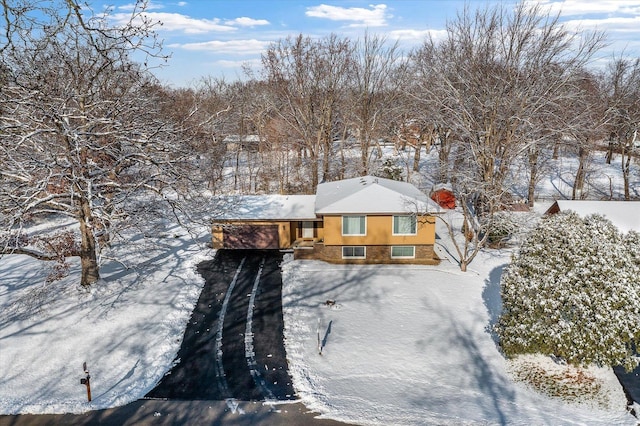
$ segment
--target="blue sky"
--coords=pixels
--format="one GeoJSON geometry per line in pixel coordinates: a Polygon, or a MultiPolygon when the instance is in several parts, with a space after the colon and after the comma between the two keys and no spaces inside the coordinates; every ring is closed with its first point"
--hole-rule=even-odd
{"type": "MultiPolygon", "coordinates": [[[[188,86],[205,76],[235,80],[242,77],[241,65],[245,64],[255,68],[259,66],[261,53],[273,42],[291,35],[303,34],[313,37],[321,37],[333,33],[353,39],[362,38],[365,31],[386,36],[391,41],[398,39],[402,47],[407,48],[420,44],[427,34],[437,37],[442,34],[447,20],[454,19],[457,12],[464,7],[466,1],[450,0],[392,0],[382,1],[340,0],[298,0],[191,0],[185,1],[153,0],[148,9],[149,16],[164,23],[157,31],[164,44],[165,52],[172,55],[166,67],[154,71],[162,82],[175,86],[188,86]]],[[[640,57],[640,0],[539,0],[542,5],[560,13],[562,21],[570,28],[598,29],[606,31],[611,45],[603,54],[609,58],[613,52],[640,57]]],[[[108,4],[114,8],[114,19],[123,18],[131,6],[131,1],[111,0],[108,4]]],[[[489,0],[468,0],[470,7],[480,7],[499,2],[489,0]]],[[[516,1],[502,0],[510,8],[516,1]]],[[[99,3],[93,3],[94,10],[99,10],[99,3]]]]}

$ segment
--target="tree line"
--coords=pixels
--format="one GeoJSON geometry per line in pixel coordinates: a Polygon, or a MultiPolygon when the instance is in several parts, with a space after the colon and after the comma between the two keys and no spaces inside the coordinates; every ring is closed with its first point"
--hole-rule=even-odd
{"type": "Polygon", "coordinates": [[[114,27],[107,12],[93,12],[78,0],[1,1],[5,30],[0,36],[0,252],[26,254],[62,262],[70,255],[82,258],[82,285],[98,281],[100,257],[127,224],[149,210],[149,196],[168,204],[174,211],[203,192],[227,192],[230,175],[234,192],[312,193],[319,182],[379,172],[383,144],[392,143],[402,155],[406,180],[413,174],[430,175],[435,183],[451,183],[464,214],[465,237],[458,247],[463,270],[489,236],[495,214],[508,197],[513,166],[526,166],[529,183],[526,198],[533,205],[537,185],[547,171],[548,159],[562,151],[575,153],[580,163],[573,184],[573,198],[585,198],[585,175],[595,150],[604,147],[608,160],[621,162],[626,200],[632,196],[629,186],[640,111],[639,98],[640,61],[623,57],[611,57],[605,67],[592,66],[607,41],[603,32],[571,31],[541,7],[525,1],[512,9],[502,3],[475,11],[465,7],[447,24],[444,38],[426,38],[420,46],[408,52],[384,37],[367,33],[358,41],[334,34],[319,39],[300,34],[276,41],[262,55],[260,69],[246,69],[243,80],[230,82],[205,76],[188,89],[160,85],[146,59],[164,57],[153,23],[145,16],[147,2],[138,0],[128,22],[114,27]],[[30,220],[52,214],[64,215],[77,222],[79,239],[67,234],[44,238],[21,231],[30,220]],[[437,170],[422,170],[420,156],[433,149],[439,154],[437,170]],[[237,142],[234,149],[224,140],[233,134],[237,142]]]}

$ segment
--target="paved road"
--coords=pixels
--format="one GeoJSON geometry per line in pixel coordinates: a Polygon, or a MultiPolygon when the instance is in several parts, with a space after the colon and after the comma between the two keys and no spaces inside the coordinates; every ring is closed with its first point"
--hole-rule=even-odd
{"type": "Polygon", "coordinates": [[[214,260],[202,263],[198,271],[206,278],[205,286],[186,330],[183,344],[178,353],[180,362],[146,397],[153,398],[192,400],[198,399],[221,400],[232,398],[245,401],[294,400],[294,392],[288,372],[286,357],[283,341],[283,326],[281,296],[282,281],[279,265],[283,257],[278,251],[233,251],[219,250],[214,260]]]}
{"type": "Polygon", "coordinates": [[[164,400],[139,400],[125,406],[113,409],[92,411],[84,414],[0,416],[0,426],[58,426],[62,425],[138,426],[249,426],[343,426],[346,424],[328,420],[315,419],[316,414],[310,413],[301,403],[280,405],[273,407],[266,406],[259,402],[239,402],[235,410],[230,409],[224,401],[186,401],[164,400]]]}
{"type": "MultiPolygon", "coordinates": [[[[613,367],[614,372],[622,386],[625,393],[630,404],[634,402],[636,403],[640,403],[640,366],[630,372],[626,372],[623,366],[613,367]]],[[[639,412],[634,415],[640,414],[639,412]]]]}
{"type": "Polygon", "coordinates": [[[213,260],[201,263],[198,267],[206,282],[186,330],[182,346],[176,356],[181,360],[144,399],[114,409],[93,411],[80,415],[40,415],[0,416],[0,426],[84,425],[89,424],[112,425],[311,425],[335,426],[343,423],[318,419],[301,404],[296,402],[288,371],[283,340],[283,322],[281,293],[282,281],[279,266],[283,256],[277,251],[233,251],[219,250],[213,260]],[[278,406],[264,405],[264,401],[279,401],[278,406]]]}

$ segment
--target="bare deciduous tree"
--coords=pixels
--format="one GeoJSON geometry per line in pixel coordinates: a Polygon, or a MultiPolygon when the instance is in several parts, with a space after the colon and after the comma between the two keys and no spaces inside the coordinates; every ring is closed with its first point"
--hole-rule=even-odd
{"type": "Polygon", "coordinates": [[[58,4],[54,2],[32,2],[25,8],[13,8],[3,1],[4,21],[12,23],[7,28],[5,46],[1,53],[6,69],[6,82],[0,93],[0,158],[2,163],[0,197],[2,239],[0,253],[25,253],[46,258],[65,256],[80,256],[82,269],[81,285],[89,285],[99,280],[99,255],[116,234],[118,221],[135,214],[132,210],[141,206],[133,201],[143,191],[151,191],[164,196],[181,175],[173,169],[183,161],[179,145],[175,143],[173,126],[160,118],[159,105],[163,102],[154,80],[143,66],[131,61],[134,53],[159,54],[159,47],[151,32],[153,24],[144,19],[144,3],[137,2],[128,22],[116,27],[109,25],[106,14],[94,14],[74,0],[67,0],[58,4]],[[54,244],[57,249],[36,244],[21,231],[30,219],[60,214],[76,222],[80,243],[54,244]]]}
{"type": "Polygon", "coordinates": [[[353,71],[349,81],[350,87],[349,106],[346,110],[347,121],[352,123],[353,130],[360,147],[360,171],[362,175],[369,174],[369,159],[372,146],[377,144],[388,123],[397,121],[398,117],[393,115],[401,93],[399,89],[405,78],[401,73],[403,60],[397,43],[388,46],[385,38],[365,33],[364,38],[355,44],[354,49],[353,71]]]}
{"type": "Polygon", "coordinates": [[[588,195],[585,189],[585,182],[589,173],[588,168],[596,143],[604,139],[605,135],[605,125],[607,120],[606,111],[606,98],[599,82],[595,76],[587,71],[575,73],[573,96],[559,101],[563,112],[557,112],[563,123],[563,135],[568,139],[567,144],[576,151],[578,163],[572,191],[572,199],[584,199],[588,195]]]}
{"type": "Polygon", "coordinates": [[[609,99],[609,106],[607,110],[609,118],[608,122],[610,143],[607,160],[611,161],[613,154],[613,149],[617,149],[620,154],[620,163],[622,172],[624,197],[628,201],[631,195],[629,186],[630,180],[631,160],[636,149],[635,144],[638,140],[638,130],[640,126],[640,59],[631,60],[625,59],[614,59],[610,64],[604,77],[609,99]]]}
{"type": "Polygon", "coordinates": [[[310,188],[315,188],[320,180],[320,165],[322,165],[323,179],[330,179],[330,158],[332,151],[335,122],[339,101],[345,90],[345,84],[350,71],[352,46],[348,39],[342,39],[334,34],[319,40],[314,40],[308,37],[299,36],[278,41],[272,45],[262,57],[266,80],[273,91],[273,96],[279,99],[278,114],[301,141],[304,151],[309,154],[309,163],[311,174],[310,188]]]}
{"type": "Polygon", "coordinates": [[[184,137],[184,142],[194,157],[194,166],[191,171],[192,179],[205,183],[209,190],[213,192],[220,190],[219,185],[222,179],[226,152],[223,137],[229,130],[231,119],[231,111],[235,103],[233,92],[229,90],[229,86],[224,79],[202,78],[193,88],[162,88],[163,95],[168,101],[162,105],[162,111],[169,121],[177,123],[180,131],[184,137]]]}
{"type": "Polygon", "coordinates": [[[418,69],[428,69],[428,78],[424,78],[418,96],[425,96],[426,104],[437,105],[434,109],[440,116],[439,120],[458,138],[454,163],[457,176],[453,183],[464,215],[464,229],[472,243],[459,251],[461,266],[463,270],[483,245],[495,211],[501,207],[503,197],[507,189],[506,180],[515,161],[528,152],[530,147],[539,143],[540,136],[552,133],[560,134],[563,129],[551,127],[558,122],[545,119],[557,111],[557,106],[576,95],[574,78],[603,44],[603,35],[599,33],[571,33],[559,22],[558,17],[545,13],[541,6],[523,2],[511,10],[504,4],[480,9],[474,13],[467,7],[452,21],[447,24],[445,40],[439,41],[430,39],[412,56],[418,61],[423,60],[427,65],[418,69]],[[545,125],[546,132],[540,132],[540,125],[545,125]]]}

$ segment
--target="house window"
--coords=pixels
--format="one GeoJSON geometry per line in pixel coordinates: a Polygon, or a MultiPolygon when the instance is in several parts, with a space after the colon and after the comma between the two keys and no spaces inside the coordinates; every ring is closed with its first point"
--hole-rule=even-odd
{"type": "Polygon", "coordinates": [[[394,258],[415,258],[415,247],[413,246],[392,246],[391,249],[391,257],[394,258]]]}
{"type": "Polygon", "coordinates": [[[343,246],[342,249],[342,257],[345,258],[355,258],[362,259],[366,258],[366,248],[363,246],[343,246]]]}
{"type": "Polygon", "coordinates": [[[416,235],[417,231],[417,219],[415,215],[407,215],[405,216],[393,216],[393,235],[416,235]]]}
{"type": "Polygon", "coordinates": [[[342,216],[342,235],[365,235],[366,225],[366,216],[342,216]]]}

